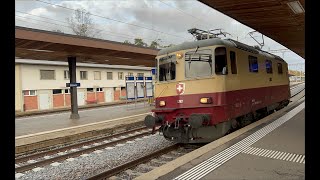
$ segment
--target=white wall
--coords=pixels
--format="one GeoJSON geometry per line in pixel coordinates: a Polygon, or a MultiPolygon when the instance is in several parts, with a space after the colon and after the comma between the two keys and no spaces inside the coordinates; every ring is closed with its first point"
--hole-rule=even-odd
{"type": "MultiPolygon", "coordinates": [[[[51,89],[66,89],[66,83],[70,83],[70,80],[64,80],[64,70],[68,70],[67,66],[40,65],[25,64],[21,64],[21,90],[28,90],[51,89]],[[40,80],[40,70],[55,70],[55,80],[40,80]]],[[[114,87],[125,86],[125,79],[121,80],[118,80],[118,72],[123,72],[125,77],[129,72],[133,72],[135,77],[139,73],[144,73],[145,76],[151,76],[151,70],[114,69],[103,68],[99,67],[95,68],[91,67],[77,67],[77,72],[76,76],[77,78],[77,82],[81,83],[81,88],[109,87],[114,87]],[[88,80],[80,80],[80,71],[88,71],[88,80]],[[94,71],[101,71],[101,80],[94,80],[94,71]],[[113,72],[113,80],[107,80],[107,72],[113,72]]]]}
{"type": "Polygon", "coordinates": [[[23,101],[22,96],[21,81],[20,77],[21,79],[20,69],[20,65],[15,65],[15,110],[18,111],[22,111],[22,107],[23,101]]]}

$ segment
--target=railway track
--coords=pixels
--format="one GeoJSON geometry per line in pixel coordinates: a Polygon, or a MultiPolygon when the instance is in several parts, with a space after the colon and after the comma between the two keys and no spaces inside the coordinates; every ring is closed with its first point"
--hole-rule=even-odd
{"type": "MultiPolygon", "coordinates": [[[[88,180],[101,180],[110,178],[111,179],[132,179],[157,167],[158,167],[157,165],[156,167],[152,165],[152,160],[155,165],[157,160],[154,160],[158,157],[161,157],[161,155],[166,154],[170,152],[178,152],[176,151],[184,145],[175,144],[173,145],[168,147],[147,155],[134,160],[116,167],[97,174],[88,178],[88,180]],[[149,165],[144,165],[147,161],[149,165]],[[131,169],[134,168],[134,170],[129,170],[127,169],[131,169]],[[140,166],[139,168],[139,165],[143,165],[142,167],[140,166]]],[[[297,95],[305,89],[301,88],[300,90],[295,93],[291,95],[291,98],[297,95]]],[[[292,87],[291,90],[299,87],[299,84],[298,86],[292,87]]],[[[164,163],[160,163],[159,162],[160,166],[168,162],[162,162],[164,163]]],[[[167,159],[171,159],[169,158],[173,156],[166,156],[167,159]]],[[[178,153],[171,153],[174,154],[184,154],[183,153],[178,153]]],[[[174,159],[173,157],[172,160],[174,159]]]]}
{"type": "MultiPolygon", "coordinates": [[[[304,86],[303,88],[301,88],[296,92],[292,94],[291,92],[291,99],[292,98],[300,93],[304,90],[305,90],[304,86]]],[[[302,85],[300,84],[296,86],[290,88],[291,91],[294,89],[296,89],[300,87],[302,85]]]]}
{"type": "MultiPolygon", "coordinates": [[[[110,136],[98,138],[93,140],[67,146],[49,151],[42,152],[22,157],[16,157],[16,164],[20,163],[15,169],[16,173],[18,173],[30,170],[34,168],[44,166],[53,163],[79,156],[80,155],[88,153],[111,146],[127,141],[129,141],[140,137],[150,135],[150,131],[143,127],[144,128],[138,128],[110,136]],[[85,147],[83,146],[93,145],[93,147],[85,147]],[[84,148],[80,150],[76,148],[84,148]],[[29,159],[29,163],[27,162],[29,159]],[[114,139],[119,138],[121,139],[114,139]]],[[[166,163],[199,147],[187,148],[179,144],[176,144],[136,159],[103,172],[97,173],[93,176],[92,176],[87,179],[104,179],[112,177],[112,179],[130,179],[140,175],[166,163]],[[157,160],[158,157],[161,160],[157,160]]],[[[297,91],[291,95],[292,98],[304,90],[304,88],[302,88],[297,91]]],[[[296,86],[290,90],[298,88],[296,86]]]]}
{"type": "Polygon", "coordinates": [[[75,157],[101,149],[121,143],[145,136],[151,134],[150,130],[144,127],[142,127],[105,137],[102,137],[95,139],[70,145],[55,149],[47,151],[37,153],[26,156],[20,156],[15,159],[16,166],[15,171],[19,173],[30,170],[34,168],[44,166],[56,162],[75,157]],[[89,147],[90,144],[93,147],[89,147]]]}
{"type": "Polygon", "coordinates": [[[111,169],[109,169],[91,177],[87,178],[87,180],[101,180],[110,178],[111,179],[132,179],[140,175],[169,162],[202,146],[203,145],[190,145],[174,144],[170,146],[157,151],[142,157],[136,159],[111,169]]]}

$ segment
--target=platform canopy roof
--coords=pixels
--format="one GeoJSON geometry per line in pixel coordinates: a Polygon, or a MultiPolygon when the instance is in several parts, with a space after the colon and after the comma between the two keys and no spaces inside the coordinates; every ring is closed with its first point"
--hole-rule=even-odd
{"type": "Polygon", "coordinates": [[[142,66],[149,67],[155,67],[155,58],[159,50],[157,49],[139,47],[132,45],[111,41],[92,38],[82,37],[74,35],[59,33],[16,26],[15,31],[15,54],[16,58],[27,59],[57,61],[67,61],[68,56],[76,56],[77,62],[116,65],[142,66]]]}
{"type": "Polygon", "coordinates": [[[252,28],[274,40],[291,50],[305,59],[305,11],[304,13],[305,6],[305,0],[236,0],[197,0],[232,18],[238,21],[247,26],[252,28]]]}

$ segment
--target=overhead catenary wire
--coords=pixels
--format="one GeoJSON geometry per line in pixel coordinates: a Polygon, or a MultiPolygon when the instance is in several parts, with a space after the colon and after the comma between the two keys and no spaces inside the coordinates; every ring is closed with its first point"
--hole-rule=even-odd
{"type": "Polygon", "coordinates": [[[157,0],[160,2],[177,10],[184,14],[185,14],[194,18],[203,22],[204,22],[206,27],[209,29],[211,29],[213,28],[207,25],[206,24],[209,24],[208,23],[197,17],[185,12],[185,11],[182,10],[169,4],[162,1],[163,0],[157,0]]]}
{"type": "MultiPolygon", "coordinates": [[[[59,24],[58,24],[51,22],[40,20],[38,19],[28,18],[29,20],[33,20],[46,23],[50,24],[55,25],[61,26],[69,28],[70,27],[65,25],[59,24]]],[[[127,37],[119,35],[116,35],[104,33],[102,34],[106,34],[108,35],[121,37],[128,38],[128,35],[127,37]]],[[[17,15],[15,15],[16,17],[21,18],[25,18],[25,17],[17,15]]],[[[24,20],[18,19],[19,20],[30,23],[32,22],[24,20]]],[[[33,23],[33,24],[37,24],[35,23],[33,23]]]]}
{"type": "MultiPolygon", "coordinates": [[[[93,16],[98,17],[109,20],[114,21],[116,22],[125,24],[141,28],[156,32],[172,36],[180,39],[185,37],[175,35],[168,33],[162,31],[156,30],[152,28],[145,27],[140,25],[129,23],[122,21],[107,17],[95,14],[93,14],[89,12],[88,13],[93,16]]],[[[44,3],[58,7],[74,11],[76,11],[76,9],[69,8],[64,6],[55,4],[48,2],[40,0],[34,0],[36,1],[44,3]]]]}
{"type": "MultiPolygon", "coordinates": [[[[180,39],[180,38],[185,39],[187,39],[186,38],[179,36],[167,33],[162,31],[156,30],[156,29],[152,23],[152,27],[150,28],[135,24],[126,22],[112,18],[107,17],[96,14],[93,14],[89,12],[89,14],[94,16],[109,20],[115,21],[116,22],[123,23],[128,25],[135,26],[137,27],[146,29],[152,31],[165,34],[172,36],[173,36],[180,39]]],[[[76,11],[76,9],[71,8],[64,6],[56,4],[42,0],[34,0],[43,3],[48,4],[53,6],[62,8],[67,9],[74,11],[76,11]]],[[[195,16],[185,12],[179,8],[173,7],[185,14],[195,18],[201,21],[202,21],[201,19],[195,16]]],[[[160,0],[158,1],[161,2],[165,4],[169,4],[164,2],[160,0]]],[[[171,6],[172,8],[172,5],[168,5],[171,6]]]]}
{"type": "MultiPolygon", "coordinates": [[[[70,28],[69,24],[67,23],[69,22],[54,19],[42,16],[32,14],[16,10],[16,12],[29,15],[50,20],[63,23],[68,25],[65,25],[59,24],[48,22],[49,21],[44,21],[37,19],[29,18],[28,16],[28,19],[34,20],[47,23],[65,27],[70,28]]],[[[94,28],[92,29],[99,30],[101,32],[109,32],[107,33],[103,33],[103,34],[115,36],[127,38],[133,38],[133,39],[137,37],[133,36],[131,36],[126,34],[118,33],[117,33],[110,31],[103,30],[103,29],[94,28]],[[113,34],[109,34],[109,33],[113,33],[113,34]],[[113,35],[114,33],[116,35],[113,35]]],[[[155,39],[148,38],[144,38],[151,41],[152,41],[155,39]]],[[[15,16],[22,18],[27,18],[22,16],[17,15],[15,16]]],[[[164,42],[169,43],[168,41],[164,41],[164,42]]]]}

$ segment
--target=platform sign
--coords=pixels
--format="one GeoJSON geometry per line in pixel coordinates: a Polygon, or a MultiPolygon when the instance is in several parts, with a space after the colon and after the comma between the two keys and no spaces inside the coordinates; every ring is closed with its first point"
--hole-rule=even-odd
{"type": "Polygon", "coordinates": [[[136,86],[137,94],[137,98],[143,98],[145,97],[144,93],[145,95],[144,91],[145,87],[144,89],[144,78],[143,76],[140,76],[136,77],[136,86]]]}
{"type": "Polygon", "coordinates": [[[80,87],[80,83],[66,83],[66,87],[80,87]]]}
{"type": "Polygon", "coordinates": [[[126,76],[126,89],[127,99],[135,99],[135,80],[134,76],[126,76]]]}
{"type": "Polygon", "coordinates": [[[146,91],[146,97],[153,97],[153,90],[152,77],[151,76],[149,77],[145,77],[145,81],[146,91]]]}
{"type": "Polygon", "coordinates": [[[145,82],[152,82],[152,76],[146,76],[145,78],[145,82]]]}
{"type": "Polygon", "coordinates": [[[151,69],[152,75],[156,75],[157,69],[155,68],[153,68],[151,69]]]}
{"type": "Polygon", "coordinates": [[[134,82],[135,79],[134,76],[126,76],[126,82],[134,82]]]}

